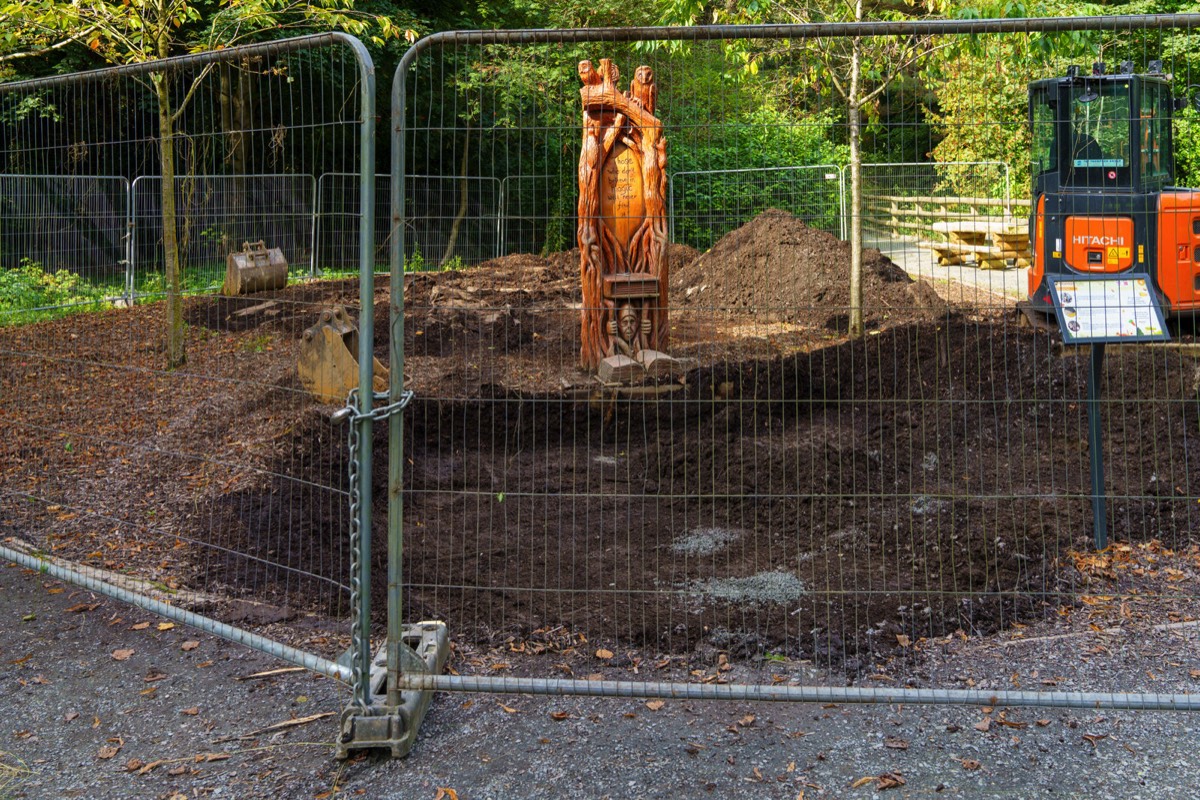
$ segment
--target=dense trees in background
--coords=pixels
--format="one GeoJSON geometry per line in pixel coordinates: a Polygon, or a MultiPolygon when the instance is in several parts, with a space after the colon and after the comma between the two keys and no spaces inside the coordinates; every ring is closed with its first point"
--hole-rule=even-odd
{"type": "MultiPolygon", "coordinates": [[[[1019,198],[1027,187],[1029,147],[1025,87],[1030,80],[1060,74],[1068,63],[1133,61],[1138,69],[1161,57],[1175,70],[1178,91],[1200,81],[1192,37],[1157,31],[1123,33],[907,38],[868,37],[819,41],[729,41],[721,43],[648,43],[597,47],[563,43],[448,48],[419,61],[410,83],[414,99],[409,122],[426,134],[414,138],[405,167],[413,173],[531,180],[512,202],[537,202],[537,216],[564,221],[539,232],[538,246],[546,251],[572,246],[573,175],[578,151],[577,60],[612,57],[625,69],[652,58],[664,98],[660,114],[671,130],[670,172],[827,164],[851,164],[850,225],[856,258],[850,276],[855,308],[862,312],[856,277],[861,254],[861,163],[1003,161],[1012,166],[1012,193],[1019,198]]],[[[479,0],[473,3],[384,0],[162,0],[73,3],[50,0],[0,0],[0,79],[9,80],[145,60],[318,30],[345,29],[366,41],[376,62],[382,112],[389,107],[390,74],[416,36],[445,29],[926,19],[944,17],[1088,15],[1103,13],[1164,13],[1186,10],[1179,0],[1096,5],[1046,0],[1035,5],[974,3],[969,0],[835,0],[723,0],[663,0],[639,5],[609,0],[479,0]]],[[[167,289],[178,317],[178,263],[173,258],[174,222],[169,187],[179,159],[171,151],[172,134],[192,99],[194,88],[157,80],[153,84],[160,153],[156,169],[162,176],[167,289]]],[[[229,67],[200,77],[216,87],[221,127],[233,131],[247,129],[242,73],[229,67]]],[[[1177,118],[1179,180],[1200,180],[1200,114],[1186,110],[1177,118]]],[[[465,179],[448,205],[456,234],[440,256],[450,262],[460,225],[469,212],[465,179]]],[[[233,172],[252,172],[255,149],[241,139],[227,143],[233,172]]],[[[379,125],[378,172],[388,172],[389,125],[379,125]]],[[[183,362],[182,338],[173,338],[168,354],[172,366],[183,362]]],[[[939,177],[951,192],[963,174],[949,167],[939,177]]],[[[861,313],[852,313],[851,332],[861,334],[861,313]]]]}

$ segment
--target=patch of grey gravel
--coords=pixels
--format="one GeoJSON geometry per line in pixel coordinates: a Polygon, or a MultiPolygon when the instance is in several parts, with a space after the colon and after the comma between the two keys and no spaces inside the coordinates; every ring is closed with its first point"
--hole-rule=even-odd
{"type": "Polygon", "coordinates": [[[774,603],[783,604],[797,600],[806,594],[806,590],[803,584],[794,573],[781,571],[767,571],[744,577],[715,578],[693,584],[693,589],[707,598],[726,601],[737,604],[756,603],[774,603]]]}
{"type": "Polygon", "coordinates": [[[671,550],[678,554],[690,556],[701,556],[710,555],[724,549],[744,535],[746,531],[716,527],[703,527],[694,529],[672,543],[671,550]]]}
{"type": "Polygon", "coordinates": [[[913,500],[910,507],[911,514],[921,516],[935,514],[951,506],[948,501],[943,500],[926,495],[917,495],[913,500]]]}

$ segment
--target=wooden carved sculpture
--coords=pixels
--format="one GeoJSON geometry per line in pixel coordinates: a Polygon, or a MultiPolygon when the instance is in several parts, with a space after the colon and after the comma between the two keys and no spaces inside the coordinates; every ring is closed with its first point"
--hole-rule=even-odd
{"type": "Polygon", "coordinates": [[[666,196],[666,146],[661,123],[654,115],[657,91],[651,67],[639,66],[627,92],[618,89],[619,71],[609,59],[602,59],[597,71],[590,61],[579,62],[583,111],[583,137],[578,172],[579,191],[577,239],[581,254],[582,303],[581,322],[581,361],[586,368],[612,373],[612,364],[636,361],[644,367],[656,356],[661,357],[668,344],[667,296],[668,286],[666,196]]]}

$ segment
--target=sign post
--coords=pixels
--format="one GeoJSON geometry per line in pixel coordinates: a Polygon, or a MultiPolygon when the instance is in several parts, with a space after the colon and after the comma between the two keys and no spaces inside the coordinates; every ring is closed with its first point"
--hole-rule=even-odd
{"type": "Polygon", "coordinates": [[[1087,385],[1088,435],[1095,548],[1102,551],[1107,545],[1106,502],[1101,427],[1101,386],[1106,342],[1170,341],[1161,307],[1147,274],[1125,274],[1119,277],[1099,276],[1047,276],[1053,304],[1065,344],[1091,344],[1087,385]]]}

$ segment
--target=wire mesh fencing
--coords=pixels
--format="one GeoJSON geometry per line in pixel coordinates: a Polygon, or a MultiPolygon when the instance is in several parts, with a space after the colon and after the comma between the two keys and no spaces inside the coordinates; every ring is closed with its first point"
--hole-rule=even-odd
{"type": "MultiPolygon", "coordinates": [[[[245,243],[263,241],[265,246],[279,249],[290,267],[303,273],[312,271],[316,217],[315,208],[316,179],[310,174],[238,174],[230,175],[176,175],[174,199],[179,253],[191,290],[213,290],[222,283],[228,256],[246,249],[245,243]]],[[[161,176],[137,176],[131,183],[133,218],[132,262],[135,285],[143,294],[161,294],[163,290],[163,189],[161,176]]]]}
{"type": "MultiPolygon", "coordinates": [[[[369,56],[357,40],[340,34],[325,34],[129,66],[0,85],[0,158],[23,174],[55,177],[22,180],[17,186],[135,186],[139,293],[135,304],[68,316],[49,311],[34,319],[23,306],[0,306],[0,412],[6,433],[0,446],[0,555],[338,677],[365,683],[366,628],[357,626],[356,661],[335,661],[349,647],[360,578],[351,517],[347,428],[331,421],[331,406],[345,405],[347,388],[316,398],[298,366],[306,354],[304,333],[338,305],[364,324],[367,353],[371,352],[373,308],[370,269],[364,271],[365,294],[356,282],[300,282],[272,257],[268,280],[260,280],[265,262],[225,263],[245,239],[263,239],[306,275],[311,257],[314,177],[333,170],[368,176],[360,185],[369,199],[373,156],[374,88],[369,56]],[[185,294],[218,282],[228,266],[239,274],[238,293],[185,294]],[[152,82],[168,85],[171,129],[163,129],[152,82]],[[145,281],[159,269],[157,288],[147,296],[145,281]]],[[[39,228],[4,238],[5,258],[37,262],[21,292],[63,281],[55,269],[78,266],[80,255],[111,270],[122,285],[126,212],[114,212],[106,229],[96,222],[96,204],[73,202],[39,228]]],[[[357,358],[339,327],[333,340],[353,366],[350,385],[358,383],[357,358]]],[[[81,267],[69,291],[103,284],[81,267]]],[[[7,292],[21,272],[0,271],[7,292]]],[[[370,238],[359,254],[370,265],[370,238]]],[[[370,236],[371,218],[358,223],[370,236]]],[[[361,495],[370,510],[370,486],[361,495]]]]}
{"type": "Polygon", "coordinates": [[[129,254],[131,217],[129,180],[121,176],[0,174],[0,269],[33,277],[42,274],[57,274],[66,285],[30,298],[21,307],[30,315],[71,305],[93,305],[111,297],[129,294],[132,279],[129,254]],[[63,274],[76,276],[93,291],[72,298],[70,290],[79,282],[63,274]]]}
{"type": "Polygon", "coordinates": [[[682,172],[671,174],[668,181],[670,230],[671,241],[706,251],[723,236],[745,224],[769,209],[785,210],[809,226],[845,237],[843,185],[841,170],[833,164],[796,167],[776,167],[682,172]]]}
{"type": "MultiPolygon", "coordinates": [[[[465,176],[410,175],[406,185],[409,212],[404,221],[408,244],[405,266],[406,270],[450,269],[476,264],[498,256],[500,247],[500,180],[492,177],[465,176]]],[[[357,247],[358,197],[354,190],[357,176],[345,174],[324,174],[318,180],[317,241],[314,274],[334,274],[357,270],[357,247]]],[[[390,223],[390,174],[377,174],[376,179],[375,238],[375,266],[382,271],[387,271],[390,223]]]]}
{"type": "MultiPolygon", "coordinates": [[[[1043,292],[1044,270],[1070,266],[1028,215],[1035,185],[1027,85],[1085,63],[1122,56],[1126,73],[1169,75],[1181,95],[1190,84],[1190,56],[1150,62],[1192,50],[1194,17],[673,29],[455,33],[438,35],[414,47],[397,72],[393,176],[458,173],[464,159],[503,180],[505,208],[520,208],[521,233],[506,235],[502,258],[478,268],[410,277],[404,285],[402,366],[415,396],[403,422],[404,608],[408,618],[445,618],[459,645],[458,676],[406,676],[406,685],[454,690],[879,701],[1074,704],[1192,708],[1185,675],[1130,687],[1103,679],[1014,685],[1006,673],[962,678],[945,657],[963,640],[1014,640],[1028,628],[1070,638],[1089,625],[1180,624],[1196,615],[1198,368],[1190,347],[1138,344],[1111,350],[1099,376],[1088,350],[1064,340],[1048,305],[1019,315],[1014,304],[1043,292]],[[847,238],[794,210],[756,206],[766,185],[745,189],[748,217],[697,246],[678,237],[721,203],[696,183],[668,241],[668,175],[794,170],[799,149],[863,163],[846,175],[847,238]],[[925,226],[883,253],[877,248],[894,215],[871,204],[877,196],[899,197],[922,214],[942,206],[940,236],[925,226]],[[897,70],[856,108],[835,83],[857,51],[897,70]],[[1106,448],[1106,523],[1118,546],[1095,552],[1091,457],[1106,448]],[[998,75],[997,54],[1043,52],[1042,39],[1053,41],[1054,59],[1019,58],[998,75]],[[732,663],[753,664],[752,677],[729,686],[732,663]],[[819,38],[819,47],[783,49],[783,40],[819,38]],[[850,290],[852,272],[862,284],[861,305],[850,290]],[[1027,267],[1037,249],[1043,273],[1027,267]]],[[[1072,214],[1146,219],[1143,187],[1114,179],[1072,214]]],[[[393,272],[400,270],[408,233],[394,227],[393,272]]],[[[1190,241],[1190,228],[1161,243],[1164,260],[1190,241]]],[[[1195,336],[1183,313],[1171,336],[1187,344],[1195,336]]],[[[393,217],[405,218],[406,193],[394,191],[393,217]]],[[[1126,140],[1123,160],[1131,164],[1139,144],[1126,140]]],[[[1157,635],[1192,637],[1186,625],[1157,635]]]]}

